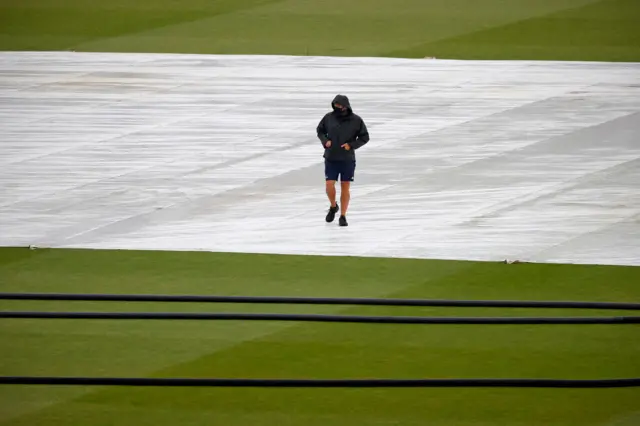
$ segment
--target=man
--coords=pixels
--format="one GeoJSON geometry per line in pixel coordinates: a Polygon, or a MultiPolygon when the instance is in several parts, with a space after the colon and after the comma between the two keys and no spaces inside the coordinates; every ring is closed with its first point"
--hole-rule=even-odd
{"type": "Polygon", "coordinates": [[[332,222],[337,212],[340,211],[339,226],[348,226],[346,215],[350,199],[350,184],[354,179],[356,160],[354,151],[366,144],[369,140],[368,130],[362,118],[353,112],[348,97],[343,95],[337,95],[331,103],[333,111],[326,114],[322,119],[317,127],[317,134],[324,148],[326,192],[330,202],[329,210],[326,216],[326,222],[332,222]],[[341,188],[340,205],[337,204],[335,184],[340,176],[341,188]]]}

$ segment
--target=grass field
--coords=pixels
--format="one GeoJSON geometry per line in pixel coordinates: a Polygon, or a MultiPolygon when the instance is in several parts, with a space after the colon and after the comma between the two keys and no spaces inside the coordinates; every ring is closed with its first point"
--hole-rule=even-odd
{"type": "Polygon", "coordinates": [[[0,50],[57,50],[147,52],[268,54],[425,57],[480,59],[526,59],[640,61],[640,2],[636,0],[302,0],[113,0],[104,3],[91,0],[0,0],[0,50]]]}
{"type": "MultiPolygon", "coordinates": [[[[640,377],[638,327],[633,325],[438,326],[252,322],[13,320],[0,320],[0,375],[82,375],[151,377],[430,378],[463,377],[597,378],[640,377]]],[[[626,267],[483,263],[473,262],[198,253],[5,249],[0,249],[0,291],[321,296],[620,301],[640,300],[640,268],[626,267]]],[[[115,424],[124,425],[217,424],[222,425],[495,425],[633,425],[639,421],[639,389],[578,390],[542,389],[289,389],[85,388],[0,386],[0,424],[12,425],[115,424]]],[[[50,310],[299,312],[398,315],[614,315],[624,313],[591,311],[311,306],[2,301],[3,310],[50,310]]]]}
{"type": "MultiPolygon", "coordinates": [[[[640,61],[640,0],[123,0],[0,0],[0,50],[41,50],[420,57],[474,59],[640,61]]],[[[362,378],[594,378],[640,377],[638,326],[630,325],[434,326],[251,322],[1,320],[0,325],[0,375],[82,375],[152,377],[362,378]]],[[[480,299],[640,301],[640,267],[627,267],[481,263],[477,262],[238,254],[16,249],[0,247],[0,291],[35,292],[136,293],[480,299]]],[[[591,390],[529,389],[194,389],[0,386],[0,425],[66,425],[277,425],[590,426],[630,426],[640,424],[640,390],[636,388],[591,390]]],[[[624,313],[581,311],[305,306],[1,301],[2,310],[201,311],[473,316],[612,315],[624,313]]]]}

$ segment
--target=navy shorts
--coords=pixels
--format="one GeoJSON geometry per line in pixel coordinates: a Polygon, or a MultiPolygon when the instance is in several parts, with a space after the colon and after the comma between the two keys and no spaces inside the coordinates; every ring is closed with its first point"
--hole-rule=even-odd
{"type": "Polygon", "coordinates": [[[355,161],[335,161],[325,160],[325,178],[328,182],[330,180],[337,181],[339,176],[341,181],[343,182],[347,181],[350,182],[354,180],[354,177],[356,165],[355,161]]]}

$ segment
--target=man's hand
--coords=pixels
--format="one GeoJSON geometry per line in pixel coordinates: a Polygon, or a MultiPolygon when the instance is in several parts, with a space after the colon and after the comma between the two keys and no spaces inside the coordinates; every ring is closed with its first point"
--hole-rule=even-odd
{"type": "Polygon", "coordinates": [[[325,145],[326,148],[330,148],[332,144],[331,140],[328,140],[325,145]]]}
{"type": "Polygon", "coordinates": [[[349,151],[351,148],[349,144],[347,143],[344,144],[340,146],[342,147],[346,150],[349,151]]]}

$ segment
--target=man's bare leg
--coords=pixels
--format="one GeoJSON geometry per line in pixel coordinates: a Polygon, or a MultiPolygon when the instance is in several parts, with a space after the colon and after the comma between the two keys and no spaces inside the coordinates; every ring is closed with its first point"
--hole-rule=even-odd
{"type": "Polygon", "coordinates": [[[332,180],[327,180],[326,183],[326,193],[331,204],[331,208],[336,206],[336,190],[335,185],[336,181],[332,180]]]}
{"type": "Polygon", "coordinates": [[[338,207],[336,203],[336,195],[335,180],[326,180],[326,192],[330,202],[331,206],[328,211],[325,219],[327,223],[328,222],[332,222],[334,220],[335,216],[338,211],[338,207]]]}
{"type": "Polygon", "coordinates": [[[341,204],[340,208],[341,212],[341,216],[346,216],[347,211],[348,209],[350,198],[350,183],[351,182],[347,181],[345,182],[341,182],[341,194],[340,196],[341,204]]]}

